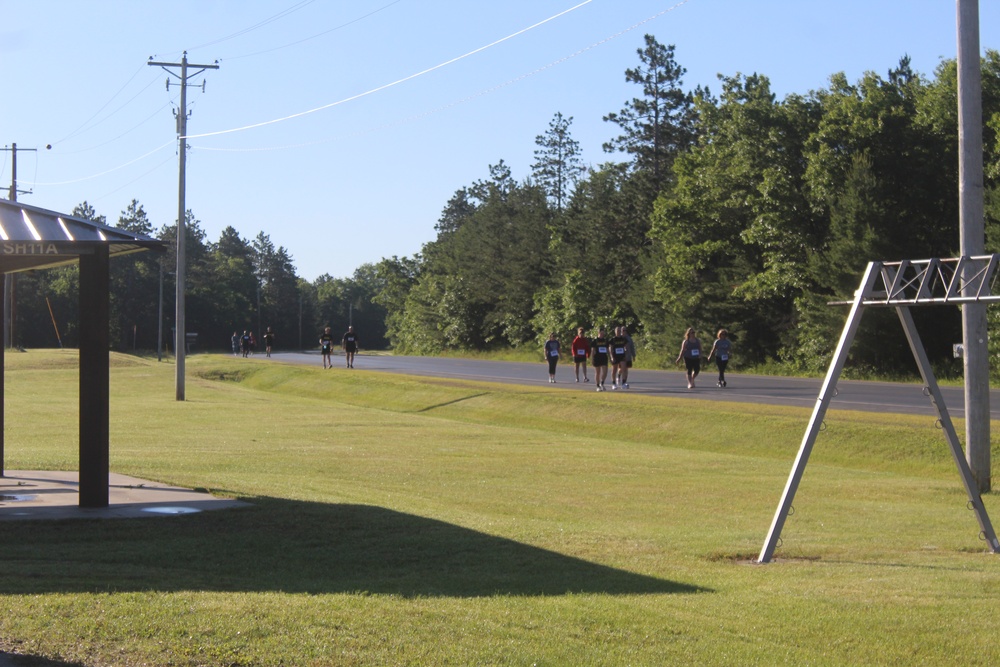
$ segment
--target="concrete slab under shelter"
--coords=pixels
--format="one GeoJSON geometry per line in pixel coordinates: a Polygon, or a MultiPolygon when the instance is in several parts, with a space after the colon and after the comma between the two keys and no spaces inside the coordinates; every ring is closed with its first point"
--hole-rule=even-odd
{"type": "Polygon", "coordinates": [[[79,474],[74,471],[4,471],[4,476],[0,478],[0,521],[89,518],[145,518],[184,515],[198,512],[251,506],[246,502],[213,496],[209,493],[177,487],[114,473],[109,473],[109,503],[107,507],[93,508],[79,506],[79,474]]]}

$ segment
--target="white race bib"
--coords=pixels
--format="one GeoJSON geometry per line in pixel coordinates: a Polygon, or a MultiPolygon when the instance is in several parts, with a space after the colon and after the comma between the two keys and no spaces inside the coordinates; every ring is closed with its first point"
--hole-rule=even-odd
{"type": "Polygon", "coordinates": [[[728,355],[724,354],[720,354],[718,358],[722,361],[727,361],[728,359],[728,355]]]}
{"type": "Polygon", "coordinates": [[[598,352],[602,354],[606,354],[607,352],[607,348],[605,347],[598,347],[598,352]]]}
{"type": "Polygon", "coordinates": [[[700,350],[696,348],[690,350],[690,355],[693,359],[700,356],[700,350]]]}
{"type": "Polygon", "coordinates": [[[553,350],[550,352],[550,356],[554,357],[558,357],[559,356],[559,352],[557,350],[553,350]]]}

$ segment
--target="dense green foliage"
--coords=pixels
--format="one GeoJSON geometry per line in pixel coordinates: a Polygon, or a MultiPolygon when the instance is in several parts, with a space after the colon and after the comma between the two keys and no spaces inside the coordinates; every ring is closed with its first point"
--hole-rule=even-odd
{"type": "MultiPolygon", "coordinates": [[[[188,211],[186,226],[186,331],[198,334],[197,349],[228,350],[234,333],[252,332],[258,341],[269,326],[275,334],[275,348],[296,349],[313,346],[323,326],[334,326],[338,335],[351,322],[365,334],[362,343],[368,349],[384,349],[386,310],[373,300],[380,287],[373,265],[362,265],[350,279],[336,279],[324,274],[311,284],[297,276],[291,255],[262,232],[252,239],[243,239],[234,227],[226,227],[216,242],[208,241],[199,221],[188,211]]],[[[156,350],[162,301],[163,347],[172,349],[175,312],[176,223],[155,231],[142,206],[133,199],[114,226],[164,240],[168,248],[164,254],[144,253],[114,259],[111,264],[111,339],[114,350],[156,350]]],[[[14,344],[31,348],[78,345],[78,266],[21,273],[17,275],[14,344]]],[[[74,215],[107,224],[86,201],[73,210],[74,215]]]]}
{"type": "MultiPolygon", "coordinates": [[[[884,77],[869,71],[856,84],[835,73],[826,88],[777,99],[765,75],[720,76],[719,97],[702,88],[686,92],[673,49],[647,35],[638,68],[626,70],[626,81],[639,85],[640,95],[604,118],[621,132],[604,146],[609,153],[625,153],[629,162],[609,162],[580,173],[569,120],[557,112],[546,134],[537,137],[535,172],[518,183],[502,162],[490,168],[492,178],[459,190],[443,211],[436,238],[415,258],[384,263],[377,269],[391,286],[380,298],[393,309],[387,334],[395,349],[429,354],[446,349],[537,345],[552,331],[567,339],[576,328],[629,324],[644,349],[672,350],[688,325],[710,337],[721,327],[729,328],[742,363],[778,362],[812,372],[826,367],[843,323],[844,311],[826,304],[852,296],[867,261],[951,257],[958,254],[956,63],[944,60],[930,80],[912,70],[906,56],[884,77]]],[[[1000,217],[1000,54],[989,50],[983,62],[988,248],[998,250],[997,222],[1000,217]]],[[[885,373],[907,372],[913,368],[906,343],[890,313],[870,313],[853,352],[853,367],[885,373]]],[[[961,339],[958,309],[915,312],[932,360],[947,366],[952,344],[961,339]]]]}
{"type": "MultiPolygon", "coordinates": [[[[800,372],[825,369],[844,319],[844,311],[827,303],[851,297],[867,262],[958,255],[957,78],[955,61],[942,61],[931,79],[912,70],[906,56],[884,76],[869,71],[857,83],[833,73],[826,87],[778,99],[763,74],[720,76],[718,96],[702,87],[686,91],[674,49],[647,35],[636,66],[624,72],[638,94],[603,118],[612,129],[604,150],[625,160],[585,167],[568,117],[558,112],[537,140],[530,176],[518,179],[502,159],[489,167],[489,177],[459,188],[444,207],[433,238],[414,257],[395,257],[360,267],[350,279],[324,275],[311,283],[297,277],[291,256],[262,233],[248,241],[229,226],[215,243],[208,241],[191,212],[188,221],[188,330],[199,333],[202,348],[224,348],[234,330],[275,328],[278,347],[310,347],[322,326],[357,325],[366,348],[390,347],[403,353],[534,348],[553,331],[567,342],[575,328],[628,324],[641,349],[669,359],[686,327],[693,326],[709,339],[721,326],[730,329],[737,365],[775,363],[800,372]]],[[[164,331],[171,327],[174,291],[172,250],[166,257],[138,256],[114,262],[112,305],[114,346],[123,350],[155,347],[160,260],[164,264],[164,331]]],[[[75,346],[76,272],[65,269],[25,275],[18,282],[15,342],[34,348],[56,344],[49,304],[65,345],[75,346]]],[[[987,50],[983,65],[987,250],[1000,248],[1000,53],[987,50]]],[[[853,369],[893,374],[911,372],[913,364],[893,314],[867,314],[850,363],[853,369]]],[[[914,312],[931,359],[947,372],[952,343],[960,340],[960,314],[955,307],[914,312]]],[[[173,242],[176,226],[155,229],[134,199],[115,224],[173,242]]],[[[85,201],[74,213],[102,220],[85,201]]],[[[991,314],[991,326],[1000,326],[1000,315],[991,314]]]]}

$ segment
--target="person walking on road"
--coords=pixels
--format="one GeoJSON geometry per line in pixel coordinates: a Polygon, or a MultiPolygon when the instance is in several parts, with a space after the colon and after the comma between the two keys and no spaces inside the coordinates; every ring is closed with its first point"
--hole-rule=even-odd
{"type": "Polygon", "coordinates": [[[622,332],[624,327],[619,326],[614,328],[614,336],[609,340],[611,362],[612,366],[612,389],[617,390],[621,385],[622,381],[621,376],[621,372],[626,360],[627,350],[627,341],[622,332]]]}
{"type": "Polygon", "coordinates": [[[550,335],[548,340],[544,343],[543,351],[545,358],[548,363],[549,383],[556,383],[555,374],[560,352],[560,344],[556,337],[555,331],[550,335]]]}
{"type": "Polygon", "coordinates": [[[626,344],[625,361],[620,365],[619,374],[619,385],[625,389],[629,388],[628,380],[629,370],[632,366],[633,362],[636,357],[636,351],[634,342],[628,333],[626,326],[621,326],[621,335],[625,340],[626,344]]]}
{"type": "Polygon", "coordinates": [[[696,335],[694,328],[689,327],[686,331],[679,355],[674,363],[680,364],[683,359],[685,364],[688,383],[688,389],[695,389],[695,380],[700,372],[701,348],[701,344],[696,335]]]}
{"type": "Polygon", "coordinates": [[[265,346],[266,357],[270,358],[273,344],[274,340],[274,334],[271,327],[267,327],[266,331],[263,337],[265,346]]]}
{"type": "Polygon", "coordinates": [[[240,339],[241,351],[242,355],[245,359],[251,354],[252,338],[249,332],[246,329],[240,339]]]}
{"type": "Polygon", "coordinates": [[[342,346],[345,353],[347,368],[353,368],[353,364],[358,345],[358,339],[356,334],[354,331],[353,326],[349,326],[347,331],[342,338],[342,346]]]}
{"type": "Polygon", "coordinates": [[[319,343],[321,347],[321,351],[324,369],[332,368],[332,350],[334,339],[331,333],[331,328],[326,326],[319,339],[319,343]]]}
{"type": "Polygon", "coordinates": [[[711,361],[714,354],[719,374],[717,386],[723,388],[727,386],[725,375],[726,368],[731,354],[731,341],[729,340],[727,330],[723,328],[718,331],[717,337],[707,358],[707,361],[711,361]]]}
{"type": "Polygon", "coordinates": [[[575,368],[576,382],[580,383],[580,372],[582,367],[583,372],[584,382],[590,382],[587,373],[587,365],[591,351],[590,340],[584,336],[584,328],[580,326],[577,330],[577,334],[572,343],[571,347],[575,368]]]}
{"type": "Polygon", "coordinates": [[[598,392],[605,391],[604,383],[607,377],[609,357],[609,343],[604,328],[599,328],[598,335],[592,342],[592,364],[594,368],[596,389],[598,392]]]}

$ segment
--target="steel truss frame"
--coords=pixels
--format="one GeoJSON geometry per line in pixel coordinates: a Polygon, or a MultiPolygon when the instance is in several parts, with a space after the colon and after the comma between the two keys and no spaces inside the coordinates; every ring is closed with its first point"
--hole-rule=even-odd
{"type": "Polygon", "coordinates": [[[997,280],[1000,255],[870,263],[852,302],[850,311],[776,512],[758,559],[759,564],[772,561],[786,519],[792,510],[792,503],[829,405],[836,394],[836,386],[866,307],[891,307],[895,308],[925,385],[924,391],[938,414],[938,423],[941,427],[969,499],[968,506],[975,512],[980,528],[980,538],[987,542],[992,553],[1000,553],[1000,545],[966,458],[909,310],[910,306],[1000,302],[1000,295],[994,296],[994,284],[997,280]]]}

